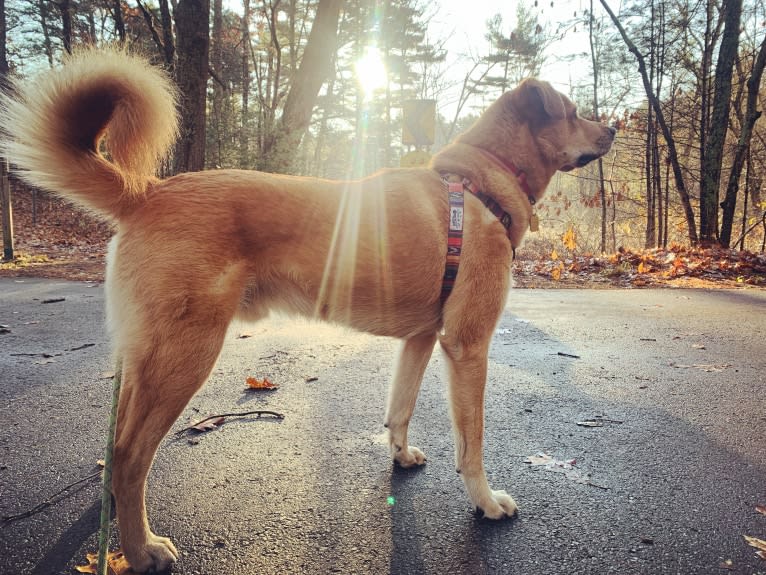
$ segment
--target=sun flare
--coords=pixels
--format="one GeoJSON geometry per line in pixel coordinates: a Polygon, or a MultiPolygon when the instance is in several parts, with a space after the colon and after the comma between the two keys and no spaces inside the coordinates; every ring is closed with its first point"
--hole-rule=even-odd
{"type": "Polygon", "coordinates": [[[357,62],[355,67],[358,82],[363,91],[366,98],[370,98],[375,91],[385,86],[387,81],[387,72],[384,60],[382,54],[376,46],[368,46],[357,62]]]}

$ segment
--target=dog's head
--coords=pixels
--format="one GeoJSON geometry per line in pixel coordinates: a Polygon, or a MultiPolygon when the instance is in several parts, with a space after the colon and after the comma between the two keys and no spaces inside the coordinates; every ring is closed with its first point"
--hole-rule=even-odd
{"type": "Polygon", "coordinates": [[[506,113],[510,112],[517,122],[526,124],[544,160],[555,170],[567,171],[584,166],[607,153],[611,146],[616,132],[614,128],[580,117],[575,106],[567,97],[555,90],[546,82],[530,79],[524,81],[515,89],[505,94],[501,100],[506,113]]]}
{"type": "Polygon", "coordinates": [[[610,148],[615,136],[615,130],[603,124],[579,117],[574,104],[565,96],[552,88],[547,82],[530,79],[524,81],[514,90],[507,92],[488,108],[472,128],[458,138],[458,142],[476,146],[516,165],[542,179],[550,178],[556,170],[567,171],[583,166],[605,154],[610,148]]]}

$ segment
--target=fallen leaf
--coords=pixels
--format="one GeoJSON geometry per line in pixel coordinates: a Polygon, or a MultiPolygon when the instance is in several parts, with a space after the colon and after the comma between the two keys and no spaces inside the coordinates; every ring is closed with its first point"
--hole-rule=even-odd
{"type": "Polygon", "coordinates": [[[728,559],[724,561],[718,566],[722,569],[730,570],[734,570],[734,565],[732,559],[728,559]]]}
{"type": "Polygon", "coordinates": [[[534,455],[528,457],[523,461],[532,465],[532,466],[545,465],[553,461],[552,457],[549,455],[541,452],[534,455]]]}
{"type": "Polygon", "coordinates": [[[115,375],[115,371],[105,371],[107,372],[102,372],[99,374],[99,378],[102,379],[113,379],[115,375]]]}
{"type": "Polygon", "coordinates": [[[766,506],[760,505],[756,505],[755,510],[759,513],[765,515],[766,515],[766,506]]]}
{"type": "Polygon", "coordinates": [[[217,428],[221,424],[225,421],[225,417],[222,416],[206,420],[199,423],[189,428],[197,431],[201,433],[213,430],[217,428]]]}
{"type": "Polygon", "coordinates": [[[565,247],[570,251],[574,251],[576,247],[576,234],[574,228],[570,225],[563,236],[562,241],[565,247]]]}
{"type": "MultiPolygon", "coordinates": [[[[134,575],[135,573],[130,567],[122,551],[116,551],[107,553],[107,571],[108,575],[134,575]]],[[[86,553],[86,559],[90,564],[82,566],[76,566],[75,570],[81,573],[85,573],[98,575],[98,553],[86,553]]]]}
{"type": "Polygon", "coordinates": [[[237,339],[245,339],[250,338],[254,335],[252,333],[248,332],[241,332],[237,337],[237,339]]]}
{"type": "Polygon", "coordinates": [[[551,270],[551,276],[552,280],[556,281],[560,281],[562,273],[564,269],[564,265],[563,262],[559,262],[559,265],[551,270]]]}
{"type": "Polygon", "coordinates": [[[263,378],[262,380],[252,377],[248,377],[246,380],[247,385],[250,389],[259,390],[273,390],[278,389],[279,386],[269,381],[268,378],[263,378]]]}
{"type": "Polygon", "coordinates": [[[744,535],[743,537],[750,546],[758,550],[757,555],[763,559],[766,559],[766,541],[750,536],[744,535]]]}

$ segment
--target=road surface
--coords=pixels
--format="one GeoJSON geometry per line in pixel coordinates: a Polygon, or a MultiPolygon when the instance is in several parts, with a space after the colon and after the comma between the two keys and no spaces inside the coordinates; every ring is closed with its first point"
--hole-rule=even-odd
{"type": "MultiPolygon", "coordinates": [[[[442,359],[437,349],[427,371],[409,437],[429,458],[424,468],[412,472],[394,469],[388,457],[381,421],[397,343],[324,325],[283,319],[232,327],[221,358],[207,386],[193,399],[173,431],[213,414],[269,409],[284,414],[284,419],[230,418],[219,429],[193,437],[168,437],[161,446],[149,482],[148,508],[155,532],[172,537],[182,555],[172,573],[189,575],[252,574],[645,574],[766,573],[766,564],[744,540],[744,534],[766,540],[766,517],[755,508],[766,503],[766,291],[631,290],[627,291],[513,290],[491,348],[487,400],[485,460],[492,487],[511,492],[522,509],[514,521],[492,522],[475,518],[454,468],[442,359]],[[247,392],[244,384],[249,377],[267,377],[281,387],[275,392],[247,392]]],[[[103,287],[91,284],[2,278],[0,290],[0,517],[25,512],[66,486],[93,473],[103,452],[110,388],[110,353],[103,326],[103,287]]],[[[0,574],[69,574],[96,547],[100,486],[93,479],[69,490],[41,512],[0,526],[0,574]]]]}

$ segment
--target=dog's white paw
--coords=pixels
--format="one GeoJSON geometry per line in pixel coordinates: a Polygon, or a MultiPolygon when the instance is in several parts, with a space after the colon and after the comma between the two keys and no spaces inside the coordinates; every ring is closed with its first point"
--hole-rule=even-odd
{"type": "Polygon", "coordinates": [[[394,460],[396,464],[403,468],[409,468],[422,465],[426,462],[426,456],[421,450],[413,446],[408,446],[401,448],[399,448],[392,446],[394,460]]]}
{"type": "Polygon", "coordinates": [[[179,556],[177,549],[169,538],[164,537],[160,537],[150,533],[149,538],[144,544],[131,550],[127,546],[124,550],[126,559],[128,560],[132,570],[138,573],[143,573],[149,571],[164,571],[169,569],[177,560],[179,556]]]}
{"type": "Polygon", "coordinates": [[[491,490],[491,497],[483,501],[477,506],[476,511],[480,517],[496,520],[515,516],[518,512],[518,507],[513,498],[502,490],[491,490]]]}

